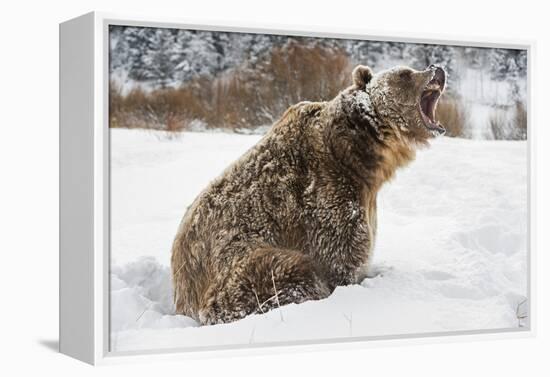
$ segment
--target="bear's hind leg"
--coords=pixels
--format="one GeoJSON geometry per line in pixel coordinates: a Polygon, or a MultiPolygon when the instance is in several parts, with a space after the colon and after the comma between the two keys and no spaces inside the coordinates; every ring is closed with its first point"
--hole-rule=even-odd
{"type": "Polygon", "coordinates": [[[229,276],[210,288],[203,299],[203,304],[199,311],[199,321],[203,324],[211,324],[231,322],[242,318],[253,313],[264,313],[274,308],[291,303],[299,303],[309,300],[317,300],[327,297],[331,292],[327,285],[321,277],[312,259],[307,255],[293,250],[268,247],[262,247],[254,250],[234,264],[229,276]]]}

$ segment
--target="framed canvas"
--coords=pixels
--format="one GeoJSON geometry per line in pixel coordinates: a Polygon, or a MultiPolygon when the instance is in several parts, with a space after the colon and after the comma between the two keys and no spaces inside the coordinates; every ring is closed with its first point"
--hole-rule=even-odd
{"type": "Polygon", "coordinates": [[[268,25],[204,24],[93,13],[60,24],[60,352],[92,364],[159,358],[177,358],[350,347],[429,341],[528,336],[534,334],[533,287],[533,141],[535,130],[531,122],[532,42],[465,40],[347,30],[321,30],[309,27],[283,28],[268,25]]]}

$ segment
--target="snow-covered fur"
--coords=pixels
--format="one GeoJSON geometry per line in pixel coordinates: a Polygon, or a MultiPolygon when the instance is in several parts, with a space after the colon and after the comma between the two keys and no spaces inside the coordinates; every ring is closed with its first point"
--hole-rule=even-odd
{"type": "Polygon", "coordinates": [[[406,67],[399,67],[374,75],[368,67],[360,66],[353,71],[353,84],[329,102],[303,102],[289,108],[263,139],[230,167],[198,196],[183,218],[173,244],[171,264],[176,312],[190,316],[203,324],[229,322],[282,305],[325,298],[339,285],[351,284],[361,279],[368,265],[376,234],[376,197],[381,185],[393,176],[395,170],[414,159],[416,146],[424,145],[433,135],[423,124],[418,104],[420,93],[433,76],[432,70],[416,71],[406,67]]]}

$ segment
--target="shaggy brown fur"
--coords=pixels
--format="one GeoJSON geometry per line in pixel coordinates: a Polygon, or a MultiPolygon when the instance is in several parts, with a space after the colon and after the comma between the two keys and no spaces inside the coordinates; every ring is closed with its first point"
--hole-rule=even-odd
{"type": "Polygon", "coordinates": [[[395,170],[414,159],[416,147],[424,144],[442,129],[421,113],[420,100],[428,86],[439,73],[441,90],[445,86],[441,68],[431,67],[422,72],[400,67],[373,75],[369,68],[360,65],[353,72],[353,84],[331,101],[317,103],[303,102],[291,107],[262,139],[202,192],[187,211],[178,230],[172,249],[172,273],[176,311],[194,318],[204,324],[229,322],[285,304],[325,298],[338,286],[354,283],[363,278],[374,244],[376,232],[376,197],[381,185],[393,176],[395,170]]]}

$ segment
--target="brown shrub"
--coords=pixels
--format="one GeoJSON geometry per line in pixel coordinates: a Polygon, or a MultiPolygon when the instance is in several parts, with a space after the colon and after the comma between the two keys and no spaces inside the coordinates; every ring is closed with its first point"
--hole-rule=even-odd
{"type": "Polygon", "coordinates": [[[342,89],[349,84],[351,67],[347,54],[343,50],[320,45],[306,46],[291,42],[282,47],[273,49],[271,53],[253,67],[246,66],[240,67],[215,78],[201,77],[177,89],[161,89],[148,93],[136,88],[124,96],[117,84],[111,83],[110,90],[110,127],[149,128],[177,131],[187,128],[192,121],[199,120],[211,127],[234,128],[251,128],[272,123],[291,105],[304,100],[315,101],[331,99],[342,89]]]}
{"type": "Polygon", "coordinates": [[[515,105],[515,110],[513,120],[514,127],[513,138],[515,140],[527,140],[527,112],[525,106],[523,102],[517,101],[515,105]]]}
{"type": "Polygon", "coordinates": [[[259,100],[265,104],[269,104],[266,109],[272,118],[280,115],[291,105],[304,100],[315,101],[321,101],[331,99],[349,83],[351,64],[345,51],[335,48],[329,48],[319,45],[311,47],[305,47],[293,41],[284,47],[273,49],[269,59],[259,65],[260,76],[268,79],[260,83],[259,100]]]}
{"type": "Polygon", "coordinates": [[[518,101],[509,109],[496,109],[491,115],[489,119],[489,124],[492,135],[495,140],[527,140],[527,114],[525,106],[522,102],[518,101]],[[512,114],[507,116],[510,111],[512,114]]]}
{"type": "Polygon", "coordinates": [[[119,118],[122,113],[122,109],[124,101],[124,98],[121,93],[121,88],[115,83],[111,81],[109,87],[109,123],[110,127],[123,127],[120,123],[119,118]]]}
{"type": "Polygon", "coordinates": [[[508,132],[508,123],[502,111],[495,110],[489,117],[489,124],[492,135],[495,140],[506,140],[508,132]]]}
{"type": "Polygon", "coordinates": [[[468,126],[468,115],[466,106],[460,99],[452,97],[444,96],[439,103],[436,112],[436,117],[446,130],[446,135],[452,137],[469,137],[470,134],[468,126]]]}

